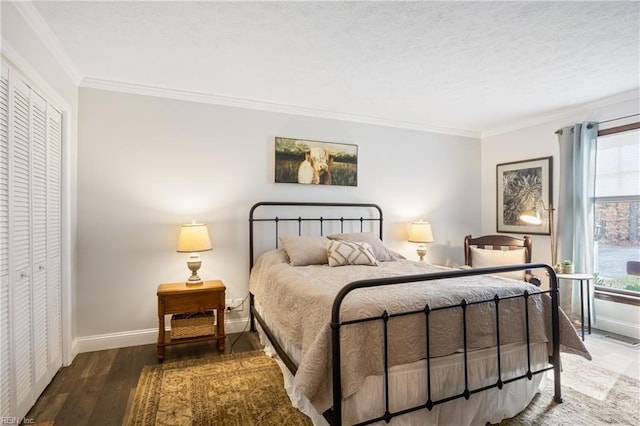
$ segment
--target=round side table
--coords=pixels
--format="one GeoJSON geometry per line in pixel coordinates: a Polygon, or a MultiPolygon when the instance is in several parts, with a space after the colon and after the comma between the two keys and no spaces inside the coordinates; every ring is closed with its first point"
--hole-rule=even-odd
{"type": "Polygon", "coordinates": [[[585,340],[584,306],[584,284],[586,284],[587,296],[587,305],[588,327],[588,334],[591,334],[591,307],[589,294],[589,290],[590,282],[593,278],[593,276],[589,274],[582,274],[578,273],[570,274],[562,274],[556,274],[556,276],[559,280],[562,279],[576,281],[580,281],[580,295],[581,317],[581,328],[582,340],[585,340]]]}

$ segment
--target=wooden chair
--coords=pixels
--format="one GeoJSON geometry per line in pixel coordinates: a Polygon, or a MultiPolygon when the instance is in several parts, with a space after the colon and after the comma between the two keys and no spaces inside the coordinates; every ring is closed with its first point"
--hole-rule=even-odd
{"type": "MultiPolygon", "coordinates": [[[[531,263],[532,243],[531,237],[527,236],[521,239],[505,235],[489,235],[474,237],[467,235],[464,240],[465,264],[469,267],[473,267],[472,251],[471,248],[474,247],[487,250],[509,250],[524,249],[524,263],[531,263]]],[[[539,287],[541,283],[540,279],[532,275],[530,270],[526,270],[524,274],[524,280],[539,287]]]]}

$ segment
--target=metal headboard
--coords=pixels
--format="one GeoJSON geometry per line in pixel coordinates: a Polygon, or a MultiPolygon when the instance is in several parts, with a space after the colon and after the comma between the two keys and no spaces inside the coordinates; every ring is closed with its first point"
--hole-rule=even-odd
{"type": "Polygon", "coordinates": [[[277,248],[280,229],[279,226],[281,222],[289,223],[294,222],[298,222],[298,235],[302,235],[302,224],[309,222],[317,222],[320,226],[319,235],[324,235],[324,223],[340,223],[340,232],[344,232],[344,227],[345,223],[359,222],[360,226],[360,232],[364,232],[365,226],[376,222],[378,226],[378,236],[382,241],[383,235],[383,213],[381,208],[377,204],[369,203],[339,203],[317,202],[258,202],[251,207],[249,218],[249,241],[250,270],[253,268],[255,256],[254,237],[254,226],[256,222],[273,222],[275,225],[275,248],[277,248]],[[335,208],[340,209],[353,208],[360,209],[361,214],[368,213],[370,217],[361,216],[357,217],[348,216],[332,217],[326,217],[313,215],[314,211],[307,209],[309,207],[335,208]],[[264,206],[291,207],[293,211],[299,206],[306,214],[293,217],[286,216],[264,217],[258,215],[259,208],[264,206]]]}

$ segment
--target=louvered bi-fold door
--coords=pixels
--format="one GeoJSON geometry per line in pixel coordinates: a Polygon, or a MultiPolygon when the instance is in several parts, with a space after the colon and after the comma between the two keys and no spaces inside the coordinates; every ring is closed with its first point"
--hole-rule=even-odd
{"type": "Polygon", "coordinates": [[[13,337],[13,349],[16,393],[15,398],[18,412],[22,412],[32,399],[33,385],[33,343],[32,272],[31,237],[31,199],[30,195],[31,185],[31,154],[30,141],[31,137],[30,100],[30,87],[20,80],[12,79],[10,127],[10,229],[10,252],[11,302],[13,337]]]}
{"type": "Polygon", "coordinates": [[[9,95],[8,68],[2,62],[2,70],[0,78],[0,413],[8,415],[13,405],[13,397],[10,391],[13,387],[11,372],[11,344],[10,340],[11,330],[9,298],[9,256],[8,252],[9,242],[9,151],[8,143],[9,139],[8,121],[9,95]]]}
{"type": "Polygon", "coordinates": [[[30,105],[31,109],[31,230],[32,256],[32,299],[34,375],[34,391],[38,394],[46,387],[48,371],[48,311],[47,300],[48,296],[47,283],[47,182],[46,178],[47,142],[47,102],[35,92],[31,91],[30,105]]]}
{"type": "Polygon", "coordinates": [[[48,360],[49,376],[53,377],[62,363],[62,293],[61,250],[62,232],[61,227],[62,219],[61,214],[62,190],[61,186],[62,120],[61,113],[49,105],[47,117],[48,122],[47,129],[47,236],[47,264],[46,268],[47,294],[47,302],[48,360]]]}
{"type": "Polygon", "coordinates": [[[60,367],[62,358],[61,325],[61,114],[11,69],[7,70],[3,62],[0,89],[0,133],[3,157],[0,163],[0,199],[0,243],[2,247],[1,263],[0,322],[0,412],[3,417],[23,418],[60,367]]]}

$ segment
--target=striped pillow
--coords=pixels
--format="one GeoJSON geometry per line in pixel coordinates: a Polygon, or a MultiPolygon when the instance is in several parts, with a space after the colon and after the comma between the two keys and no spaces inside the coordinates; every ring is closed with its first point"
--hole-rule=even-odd
{"type": "Polygon", "coordinates": [[[327,253],[329,266],[359,265],[378,266],[378,262],[372,252],[370,244],[362,242],[351,242],[335,240],[330,240],[327,244],[327,253]]]}

